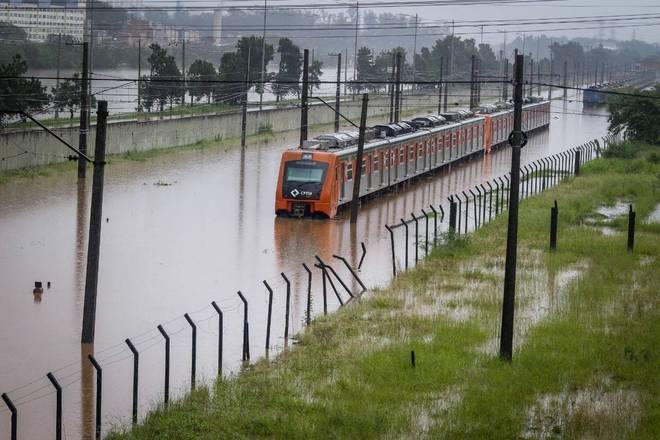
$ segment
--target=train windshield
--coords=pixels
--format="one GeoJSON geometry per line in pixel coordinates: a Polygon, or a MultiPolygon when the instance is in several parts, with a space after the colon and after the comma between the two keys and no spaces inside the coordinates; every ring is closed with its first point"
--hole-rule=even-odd
{"type": "Polygon", "coordinates": [[[316,183],[323,183],[324,175],[328,165],[324,163],[314,162],[309,162],[295,161],[287,163],[285,173],[285,181],[288,183],[301,183],[305,182],[316,183]]]}

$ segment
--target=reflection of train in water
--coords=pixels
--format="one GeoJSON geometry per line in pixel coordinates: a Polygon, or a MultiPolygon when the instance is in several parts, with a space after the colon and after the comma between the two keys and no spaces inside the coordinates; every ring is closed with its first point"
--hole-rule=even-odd
{"type": "MultiPolygon", "coordinates": [[[[453,112],[416,118],[411,121],[372,127],[364,147],[364,158],[360,168],[362,175],[360,193],[361,198],[370,195],[482,151],[489,152],[491,148],[505,142],[513,126],[513,108],[509,103],[483,107],[477,114],[466,111],[453,112]]],[[[356,171],[357,133],[335,133],[321,135],[303,144],[302,148],[289,149],[282,154],[276,196],[276,214],[282,216],[295,216],[334,217],[340,209],[352,200],[353,178],[356,171]]],[[[550,120],[550,103],[531,98],[523,107],[523,129],[529,131],[549,125],[550,120]]]]}

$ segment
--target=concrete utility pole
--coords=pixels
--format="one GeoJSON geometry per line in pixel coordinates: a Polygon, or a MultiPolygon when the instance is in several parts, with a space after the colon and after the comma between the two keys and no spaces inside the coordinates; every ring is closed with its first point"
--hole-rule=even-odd
{"type": "Polygon", "coordinates": [[[412,84],[413,90],[417,88],[415,83],[416,77],[416,50],[417,44],[418,22],[418,15],[416,12],[415,17],[414,39],[413,46],[413,70],[412,74],[413,86],[412,84]]]}
{"type": "Polygon", "coordinates": [[[242,96],[241,104],[241,147],[245,147],[246,143],[247,110],[249,82],[251,50],[252,49],[248,48],[248,53],[246,67],[245,78],[242,96]]]}
{"type": "Polygon", "coordinates": [[[396,67],[395,86],[394,121],[395,123],[399,121],[400,110],[401,96],[400,78],[401,74],[401,53],[397,51],[396,56],[396,67]]]}
{"type": "Polygon", "coordinates": [[[438,113],[441,113],[442,100],[443,82],[444,57],[441,56],[440,61],[440,74],[438,88],[438,113]]]}
{"type": "Polygon", "coordinates": [[[261,83],[259,103],[259,110],[262,110],[263,96],[264,89],[265,73],[265,61],[266,39],[266,35],[267,13],[267,0],[264,0],[263,26],[262,41],[262,48],[261,71],[261,83]]]}
{"type": "Polygon", "coordinates": [[[366,122],[367,118],[368,101],[369,99],[368,94],[363,94],[361,114],[358,142],[356,161],[354,168],[354,179],[353,192],[351,204],[351,211],[350,224],[356,224],[358,216],[358,212],[360,200],[360,189],[362,172],[363,154],[365,139],[366,122]]]}
{"type": "Polygon", "coordinates": [[[300,146],[302,147],[304,141],[307,140],[308,134],[308,98],[309,54],[309,50],[304,48],[303,65],[302,87],[301,100],[301,115],[300,138],[300,146]]]}
{"type": "Polygon", "coordinates": [[[566,100],[567,98],[567,90],[568,62],[567,60],[564,61],[563,72],[563,99],[566,100]]]}
{"type": "Polygon", "coordinates": [[[475,55],[472,55],[471,58],[470,93],[469,102],[469,106],[470,110],[474,110],[475,106],[476,96],[476,84],[475,80],[476,70],[476,59],[475,55]]]}
{"type": "Polygon", "coordinates": [[[183,79],[182,96],[181,101],[182,99],[182,105],[185,105],[186,82],[185,55],[185,33],[184,36],[182,44],[182,73],[183,79]]]}
{"type": "MultiPolygon", "coordinates": [[[[89,112],[90,103],[88,85],[89,87],[89,46],[87,42],[83,42],[82,47],[83,51],[81,87],[80,106],[79,133],[79,150],[85,155],[87,151],[87,134],[89,126],[89,112]]],[[[86,162],[83,157],[78,156],[78,178],[86,178],[86,162]]]]}
{"type": "Polygon", "coordinates": [[[141,87],[140,89],[141,84],[140,79],[141,81],[141,39],[142,38],[138,39],[138,80],[137,87],[138,85],[137,92],[137,112],[141,112],[142,111],[141,102],[141,87]]]}
{"type": "Polygon", "coordinates": [[[341,75],[342,55],[340,51],[337,55],[337,77],[336,82],[335,105],[335,132],[339,132],[339,117],[340,109],[341,87],[341,75]]]}
{"type": "Polygon", "coordinates": [[[515,73],[514,82],[514,114],[511,171],[511,179],[509,191],[509,205],[507,239],[505,267],[500,346],[500,358],[508,362],[512,360],[514,322],[516,274],[518,214],[520,168],[520,152],[523,143],[522,122],[522,114],[523,94],[522,85],[524,80],[523,75],[524,57],[516,52],[514,69],[515,73]]]}
{"type": "Polygon", "coordinates": [[[98,101],[96,130],[95,153],[93,165],[94,170],[93,174],[92,193],[86,273],[81,343],[86,344],[94,344],[97,294],[102,215],[105,158],[107,123],[108,112],[107,107],[107,101],[98,101]]]}
{"type": "MultiPolygon", "coordinates": [[[[443,104],[444,112],[447,112],[448,106],[448,92],[449,86],[448,82],[445,82],[444,87],[444,91],[443,104]]],[[[450,64],[449,63],[449,59],[447,59],[446,62],[446,67],[445,71],[447,72],[447,76],[449,73],[449,68],[450,64]]]]}
{"type": "Polygon", "coordinates": [[[552,51],[550,53],[550,78],[549,82],[550,86],[548,88],[548,100],[552,100],[552,86],[554,83],[554,61],[552,51]]]}
{"type": "Polygon", "coordinates": [[[356,2],[356,12],[355,27],[354,50],[353,76],[353,80],[355,81],[356,79],[357,57],[358,47],[358,41],[359,19],[359,2],[356,2]]]}
{"type": "Polygon", "coordinates": [[[504,76],[505,80],[503,84],[503,94],[502,98],[505,103],[508,99],[508,83],[509,65],[508,58],[504,58],[504,76]]]}
{"type": "MultiPolygon", "coordinates": [[[[62,34],[58,33],[57,57],[56,76],[56,91],[59,87],[60,81],[60,74],[61,54],[62,34]]],[[[59,118],[59,107],[55,105],[55,118],[59,118]]]]}
{"type": "Polygon", "coordinates": [[[395,87],[394,83],[396,74],[396,54],[392,51],[392,67],[390,87],[390,97],[389,120],[390,123],[394,122],[394,107],[395,91],[395,87]]]}

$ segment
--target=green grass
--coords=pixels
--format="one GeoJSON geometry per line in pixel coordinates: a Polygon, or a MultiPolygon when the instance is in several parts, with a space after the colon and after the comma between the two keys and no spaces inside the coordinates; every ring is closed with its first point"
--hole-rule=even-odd
{"type": "MultiPolygon", "coordinates": [[[[515,353],[511,365],[497,357],[506,221],[502,216],[468,238],[462,237],[435,249],[422,265],[398,277],[389,287],[375,291],[330,316],[317,318],[300,336],[299,344],[271,360],[260,360],[235,377],[220,379],[213,388],[202,389],[166,409],[158,408],[137,428],[110,433],[109,439],[324,438],[625,438],[660,439],[658,344],[660,325],[657,288],[660,283],[660,227],[642,221],[659,201],[660,165],[637,159],[598,159],[584,166],[582,175],[521,203],[516,310],[515,353]],[[638,217],[635,253],[626,253],[625,223],[622,219],[611,225],[623,233],[608,237],[582,221],[599,206],[623,199],[633,201],[638,217]],[[559,206],[559,242],[557,252],[547,252],[550,205],[557,198],[559,206]],[[416,350],[417,368],[410,367],[410,350],[416,350]]],[[[644,158],[652,149],[635,153],[644,158]]]]}

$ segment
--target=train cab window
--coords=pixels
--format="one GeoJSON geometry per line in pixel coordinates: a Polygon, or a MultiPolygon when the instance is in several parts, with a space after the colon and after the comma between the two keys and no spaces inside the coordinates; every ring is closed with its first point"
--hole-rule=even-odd
{"type": "Polygon", "coordinates": [[[285,182],[306,183],[319,183],[323,182],[325,173],[328,167],[327,163],[308,161],[291,161],[286,163],[285,170],[285,182]]]}
{"type": "Polygon", "coordinates": [[[347,181],[351,181],[353,178],[353,164],[350,162],[349,162],[346,167],[346,179],[347,181]]]}

